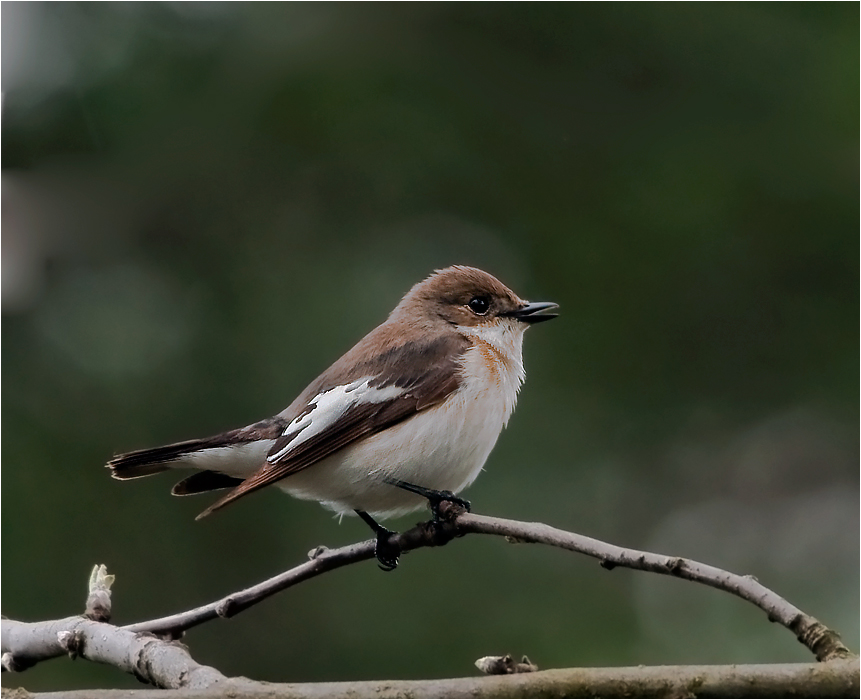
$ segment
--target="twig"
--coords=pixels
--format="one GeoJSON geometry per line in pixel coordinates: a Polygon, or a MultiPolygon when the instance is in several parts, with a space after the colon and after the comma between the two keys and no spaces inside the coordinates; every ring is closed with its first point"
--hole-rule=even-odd
{"type": "Polygon", "coordinates": [[[752,576],[742,576],[686,558],[668,556],[624,548],[581,535],[557,529],[541,523],[530,523],[470,514],[456,516],[456,525],[459,532],[502,536],[524,542],[545,544],[584,554],[599,559],[603,567],[610,570],[618,566],[672,576],[704,584],[735,595],[754,604],[767,614],[770,621],[779,623],[794,633],[800,642],[813,652],[818,661],[850,657],[851,653],[842,643],[838,634],[761,584],[752,576]]]}
{"type": "MultiPolygon", "coordinates": [[[[187,630],[218,617],[229,618],[279,592],[311,578],[346,565],[374,558],[374,539],[334,549],[319,547],[309,553],[309,561],[253,586],[192,610],[161,618],[125,626],[124,629],[137,632],[147,632],[171,638],[177,638],[187,630]]],[[[421,523],[406,531],[394,535],[390,540],[404,552],[423,547],[444,545],[457,535],[456,525],[450,521],[434,525],[430,523],[421,523]]]]}
{"type": "MultiPolygon", "coordinates": [[[[22,670],[42,660],[67,653],[109,663],[163,687],[177,681],[161,672],[150,675],[138,671],[146,648],[162,653],[163,647],[152,647],[158,637],[176,639],[186,630],[218,617],[229,618],[284,589],[342,566],[374,558],[374,541],[367,541],[331,550],[321,546],[309,553],[309,561],[256,585],[209,604],[182,613],[118,628],[78,617],[59,621],[27,624],[10,620],[2,620],[3,670],[22,670]],[[100,625],[99,630],[113,630],[103,641],[119,642],[115,634],[133,635],[104,652],[100,650],[92,625],[100,625]],[[132,649],[123,657],[116,648],[132,649]]],[[[439,509],[445,521],[422,523],[393,537],[391,541],[403,551],[446,544],[455,537],[470,534],[486,534],[502,536],[512,541],[545,544],[584,554],[599,559],[603,568],[625,567],[678,577],[714,587],[745,599],[766,612],[770,619],[788,628],[822,661],[851,657],[851,653],[841,642],[837,634],[749,576],[740,576],[692,560],[627,549],[538,523],[528,523],[466,513],[460,506],[444,502],[439,509]]],[[[180,647],[174,647],[186,656],[173,659],[183,668],[182,679],[201,668],[221,676],[216,670],[198,666],[180,647]]],[[[98,588],[104,593],[110,585],[98,588]]],[[[172,646],[163,641],[158,642],[166,647],[172,646]]]]}
{"type": "Polygon", "coordinates": [[[84,616],[89,619],[101,622],[109,622],[111,617],[111,598],[110,589],[116,577],[108,574],[105,565],[95,565],[91,573],[88,588],[88,594],[84,616]]]}
{"type": "Polygon", "coordinates": [[[488,675],[505,675],[519,673],[530,673],[538,671],[538,667],[529,660],[527,656],[523,656],[521,662],[516,662],[510,654],[502,656],[487,656],[477,659],[474,664],[479,670],[488,675]]]}
{"type": "MultiPolygon", "coordinates": [[[[828,628],[749,576],[740,576],[693,560],[628,549],[538,523],[528,523],[467,513],[458,506],[445,502],[439,508],[446,521],[435,525],[422,523],[396,536],[393,541],[404,551],[429,546],[440,546],[455,537],[467,534],[491,534],[526,543],[538,543],[562,548],[599,559],[604,568],[624,567],[673,576],[708,585],[743,598],[765,611],[771,621],[778,622],[793,632],[802,644],[813,652],[818,661],[849,657],[851,653],[841,642],[838,634],[828,628]]],[[[373,540],[334,549],[319,548],[311,553],[309,561],[259,584],[214,602],[183,613],[131,625],[124,629],[174,637],[186,630],[217,617],[230,617],[280,591],[331,570],[373,557],[373,540]]]]}

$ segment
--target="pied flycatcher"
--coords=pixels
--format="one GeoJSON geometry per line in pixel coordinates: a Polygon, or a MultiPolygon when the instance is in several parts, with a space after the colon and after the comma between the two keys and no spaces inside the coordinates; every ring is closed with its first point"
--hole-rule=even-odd
{"type": "Polygon", "coordinates": [[[386,549],[390,532],[373,519],[402,515],[420,508],[427,498],[433,506],[446,499],[469,505],[453,496],[473,483],[512,412],[525,374],[522,359],[522,335],[529,325],[554,318],[555,303],[525,301],[490,274],[468,266],[454,266],[438,271],[409,290],[384,323],[378,326],[317,378],[287,408],[274,417],[217,435],[119,455],[107,462],[114,478],[123,480],[152,475],[173,468],[189,467],[199,470],[173,486],[173,495],[187,495],[228,488],[232,489],[202,512],[197,519],[271,483],[297,498],[317,501],[339,514],[359,514],[377,533],[377,556],[382,569],[391,570],[397,565],[397,552],[386,549]]]}

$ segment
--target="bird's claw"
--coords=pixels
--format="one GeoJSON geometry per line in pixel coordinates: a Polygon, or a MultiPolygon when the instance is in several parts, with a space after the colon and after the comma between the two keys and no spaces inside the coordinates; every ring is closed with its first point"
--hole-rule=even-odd
{"type": "Polygon", "coordinates": [[[399,547],[391,542],[390,536],[397,534],[382,527],[377,533],[374,553],[380,569],[387,572],[392,571],[398,566],[401,551],[399,547]]]}
{"type": "Polygon", "coordinates": [[[460,498],[450,491],[439,491],[432,495],[427,497],[429,502],[432,515],[435,522],[440,522],[447,519],[440,512],[440,508],[443,502],[447,502],[458,506],[467,512],[471,512],[471,503],[467,500],[460,498]]]}

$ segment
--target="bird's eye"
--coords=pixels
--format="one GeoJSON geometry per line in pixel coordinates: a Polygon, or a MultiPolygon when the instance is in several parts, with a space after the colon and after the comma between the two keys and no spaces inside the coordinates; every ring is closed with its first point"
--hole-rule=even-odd
{"type": "Polygon", "coordinates": [[[490,307],[490,302],[488,298],[484,296],[475,296],[468,301],[468,306],[476,315],[485,315],[488,311],[490,307]]]}

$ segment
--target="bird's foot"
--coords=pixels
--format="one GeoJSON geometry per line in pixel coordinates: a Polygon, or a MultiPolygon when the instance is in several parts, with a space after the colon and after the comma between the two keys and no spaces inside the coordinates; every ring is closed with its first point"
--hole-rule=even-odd
{"type": "Polygon", "coordinates": [[[392,537],[399,534],[386,528],[378,523],[366,512],[357,510],[356,513],[369,525],[376,535],[375,548],[374,552],[380,569],[387,572],[394,570],[399,565],[399,557],[401,553],[401,548],[392,541],[392,537]]]}
{"type": "Polygon", "coordinates": [[[401,549],[396,545],[392,543],[390,537],[398,533],[383,528],[376,534],[375,555],[380,569],[387,572],[392,571],[398,566],[401,549]]]}
{"type": "Polygon", "coordinates": [[[467,500],[460,498],[450,491],[439,491],[433,496],[428,498],[434,522],[442,522],[452,520],[454,516],[461,512],[471,512],[471,503],[467,500]],[[444,503],[452,504],[456,507],[454,511],[443,512],[441,508],[444,503]]]}
{"type": "Polygon", "coordinates": [[[427,499],[435,522],[442,522],[450,519],[452,515],[440,512],[441,505],[445,502],[452,504],[467,512],[471,512],[471,506],[470,502],[457,496],[452,492],[446,490],[442,491],[430,489],[392,478],[385,479],[389,484],[416,494],[427,499]]]}

